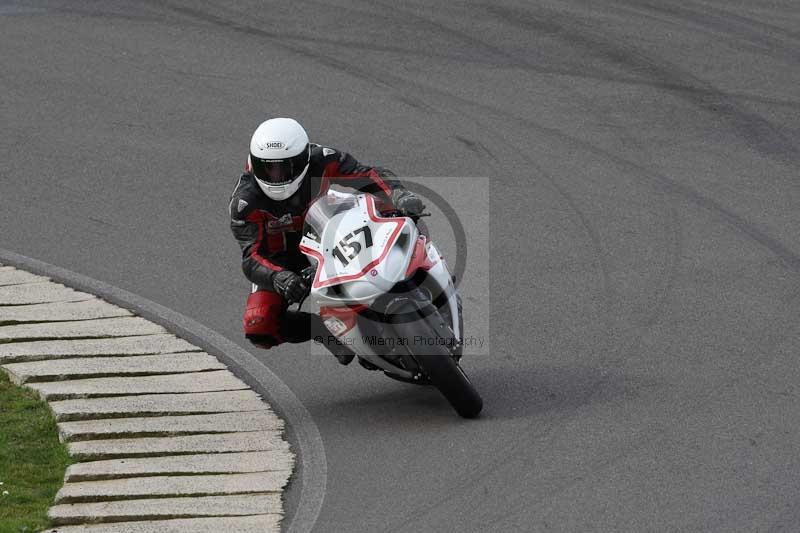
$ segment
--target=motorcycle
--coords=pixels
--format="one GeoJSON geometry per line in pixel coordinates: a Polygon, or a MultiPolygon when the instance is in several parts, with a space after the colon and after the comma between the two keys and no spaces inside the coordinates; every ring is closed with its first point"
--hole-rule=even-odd
{"type": "Polygon", "coordinates": [[[371,370],[382,370],[388,377],[410,383],[435,386],[461,417],[475,418],[482,410],[483,400],[459,364],[463,350],[463,323],[461,303],[453,278],[443,258],[433,243],[420,233],[414,218],[395,212],[381,214],[377,207],[376,198],[368,194],[353,194],[330,190],[311,204],[306,215],[300,249],[316,268],[308,297],[319,305],[321,319],[336,341],[343,343],[357,355],[362,366],[371,370]]]}

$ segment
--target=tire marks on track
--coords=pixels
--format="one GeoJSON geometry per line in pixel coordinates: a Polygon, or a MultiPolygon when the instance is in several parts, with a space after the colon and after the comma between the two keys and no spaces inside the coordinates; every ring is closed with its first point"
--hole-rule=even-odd
{"type": "MultiPolygon", "coordinates": [[[[267,38],[271,42],[290,51],[302,54],[316,61],[342,68],[346,72],[407,97],[408,93],[413,91],[440,99],[441,103],[432,106],[437,109],[445,108],[448,102],[460,104],[488,113],[490,117],[514,121],[539,133],[562,140],[568,145],[603,157],[614,163],[639,173],[666,191],[685,198],[695,204],[720,216],[733,227],[779,257],[793,271],[800,272],[800,256],[785,245],[730,209],[707,197],[692,187],[653,170],[646,168],[640,164],[554,127],[546,126],[528,118],[517,116],[497,107],[468,99],[444,90],[412,82],[389,72],[367,71],[348,64],[332,55],[311,51],[303,47],[281,43],[273,33],[235,22],[191,8],[169,6],[170,10],[212,23],[226,29],[267,38]]],[[[590,38],[575,30],[568,30],[564,27],[569,43],[575,42],[580,46],[599,49],[612,58],[616,58],[634,70],[639,66],[650,71],[654,77],[668,83],[673,83],[675,79],[692,79],[689,75],[673,67],[668,69],[659,67],[656,62],[640,54],[609,43],[596,36],[590,38]]],[[[500,10],[506,19],[514,19],[515,24],[533,24],[530,13],[519,13],[500,10]]],[[[776,156],[788,153],[800,163],[800,154],[794,145],[786,145],[776,156]]],[[[738,124],[747,128],[747,112],[739,112],[732,106],[731,111],[742,119],[738,124]]],[[[685,97],[702,107],[709,103],[695,95],[685,97]]],[[[763,124],[771,132],[771,125],[761,117],[755,117],[753,124],[763,124]]],[[[777,137],[770,136],[763,141],[780,141],[785,138],[776,132],[777,137]]],[[[416,96],[413,101],[430,108],[431,104],[416,96]]],[[[716,94],[727,101],[726,95],[710,89],[710,94],[716,94]]],[[[561,31],[562,25],[556,24],[553,31],[561,31]]],[[[774,149],[765,150],[766,155],[773,155],[774,149]]],[[[780,147],[783,142],[776,142],[775,147],[780,147]]],[[[498,8],[489,6],[490,12],[498,8]]]]}
{"type": "MultiPolygon", "coordinates": [[[[452,109],[464,114],[466,120],[473,120],[481,124],[498,119],[509,120],[534,132],[551,137],[565,146],[586,151],[629,170],[641,171],[643,181],[651,184],[655,190],[671,195],[677,200],[685,199],[713,213],[732,226],[741,232],[748,236],[750,223],[714,201],[707,201],[697,190],[685,189],[683,185],[645,165],[611,152],[573,136],[561,129],[550,128],[534,121],[515,116],[498,108],[456,96],[448,91],[415,83],[389,72],[349,68],[350,64],[339,61],[331,61],[333,54],[317,53],[302,46],[291,46],[288,50],[340,70],[345,73],[372,83],[376,86],[393,91],[400,100],[410,93],[416,95],[405,102],[423,109],[452,109]]],[[[696,88],[692,86],[692,80],[657,79],[653,81],[648,79],[642,83],[676,91],[695,91],[696,95],[690,98],[705,102],[714,98],[719,92],[715,89],[696,88]]],[[[749,236],[766,249],[783,255],[783,259],[795,263],[798,257],[789,247],[762,232],[749,236]]],[[[591,399],[593,394],[603,387],[604,381],[600,380],[587,397],[564,398],[556,405],[572,409],[582,404],[581,400],[591,399]]],[[[271,43],[279,45],[283,39],[280,35],[244,29],[245,33],[269,38],[271,43]]],[[[221,27],[225,31],[231,30],[242,31],[242,25],[235,24],[221,27]]],[[[552,432],[554,425],[564,421],[556,418],[545,429],[545,434],[552,432]]],[[[585,227],[591,228],[590,222],[584,214],[581,224],[585,227]]],[[[602,252],[601,243],[595,242],[592,249],[602,252]]],[[[676,241],[679,245],[680,227],[675,230],[676,241]]],[[[680,247],[676,245],[675,253],[679,254],[680,247]]],[[[445,501],[455,496],[451,494],[445,501]]],[[[633,61],[633,69],[637,63],[633,61]]],[[[512,451],[520,448],[516,446],[512,451]]]]}
{"type": "Polygon", "coordinates": [[[695,87],[701,91],[672,91],[674,95],[702,110],[724,118],[749,145],[764,155],[785,161],[800,162],[800,151],[794,141],[777,126],[761,116],[742,107],[725,93],[719,89],[662,58],[654,58],[639,50],[616,41],[606,39],[594,30],[590,21],[567,17],[556,11],[540,8],[535,11],[491,4],[485,8],[488,13],[506,24],[534,32],[540,32],[564,42],[566,46],[580,49],[590,56],[622,67],[664,87],[672,85],[695,87]]]}

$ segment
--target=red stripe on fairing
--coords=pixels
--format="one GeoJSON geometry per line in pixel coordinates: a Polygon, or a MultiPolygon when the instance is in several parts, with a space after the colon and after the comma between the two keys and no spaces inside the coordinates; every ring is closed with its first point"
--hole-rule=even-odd
{"type": "Polygon", "coordinates": [[[369,217],[373,222],[384,223],[394,223],[396,226],[389,238],[385,247],[380,256],[368,264],[359,272],[354,274],[337,276],[320,283],[319,280],[324,260],[323,256],[317,251],[302,245],[299,247],[302,252],[313,256],[318,259],[319,263],[313,283],[311,287],[319,288],[342,282],[355,280],[362,277],[373,268],[383,262],[383,261],[396,241],[399,234],[405,222],[405,219],[389,218],[378,217],[375,213],[375,202],[374,197],[366,194],[367,209],[369,217]]]}
{"type": "Polygon", "coordinates": [[[316,288],[320,287],[319,282],[320,272],[324,261],[323,257],[319,252],[315,250],[299,244],[300,251],[308,255],[315,257],[318,261],[315,277],[312,283],[312,287],[316,288]]]}
{"type": "Polygon", "coordinates": [[[438,262],[431,261],[428,255],[426,246],[427,242],[427,238],[421,234],[415,244],[415,248],[406,272],[406,278],[411,277],[419,268],[428,271],[438,262]]]}

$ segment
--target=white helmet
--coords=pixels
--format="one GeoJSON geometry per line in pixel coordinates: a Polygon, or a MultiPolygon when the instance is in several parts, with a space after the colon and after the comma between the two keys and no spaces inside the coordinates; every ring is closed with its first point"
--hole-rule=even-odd
{"type": "Polygon", "coordinates": [[[285,200],[297,191],[308,170],[310,159],[309,139],[303,127],[294,119],[286,118],[274,118],[264,122],[255,130],[250,143],[250,168],[263,192],[271,199],[279,201],[285,200]]]}

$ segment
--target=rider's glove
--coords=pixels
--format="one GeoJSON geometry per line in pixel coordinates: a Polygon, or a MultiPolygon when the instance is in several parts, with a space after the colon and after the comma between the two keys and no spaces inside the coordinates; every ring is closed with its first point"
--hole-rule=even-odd
{"type": "Polygon", "coordinates": [[[425,206],[421,199],[415,194],[406,190],[395,191],[393,200],[394,206],[400,211],[407,215],[412,216],[419,215],[423,213],[425,206]]]}
{"type": "Polygon", "coordinates": [[[312,265],[305,268],[300,272],[300,276],[309,288],[312,284],[316,274],[317,266],[312,265]]]}
{"type": "Polygon", "coordinates": [[[308,286],[300,275],[288,270],[284,270],[278,272],[273,275],[273,284],[275,291],[279,294],[286,300],[287,304],[298,302],[304,298],[308,291],[308,286]]]}

